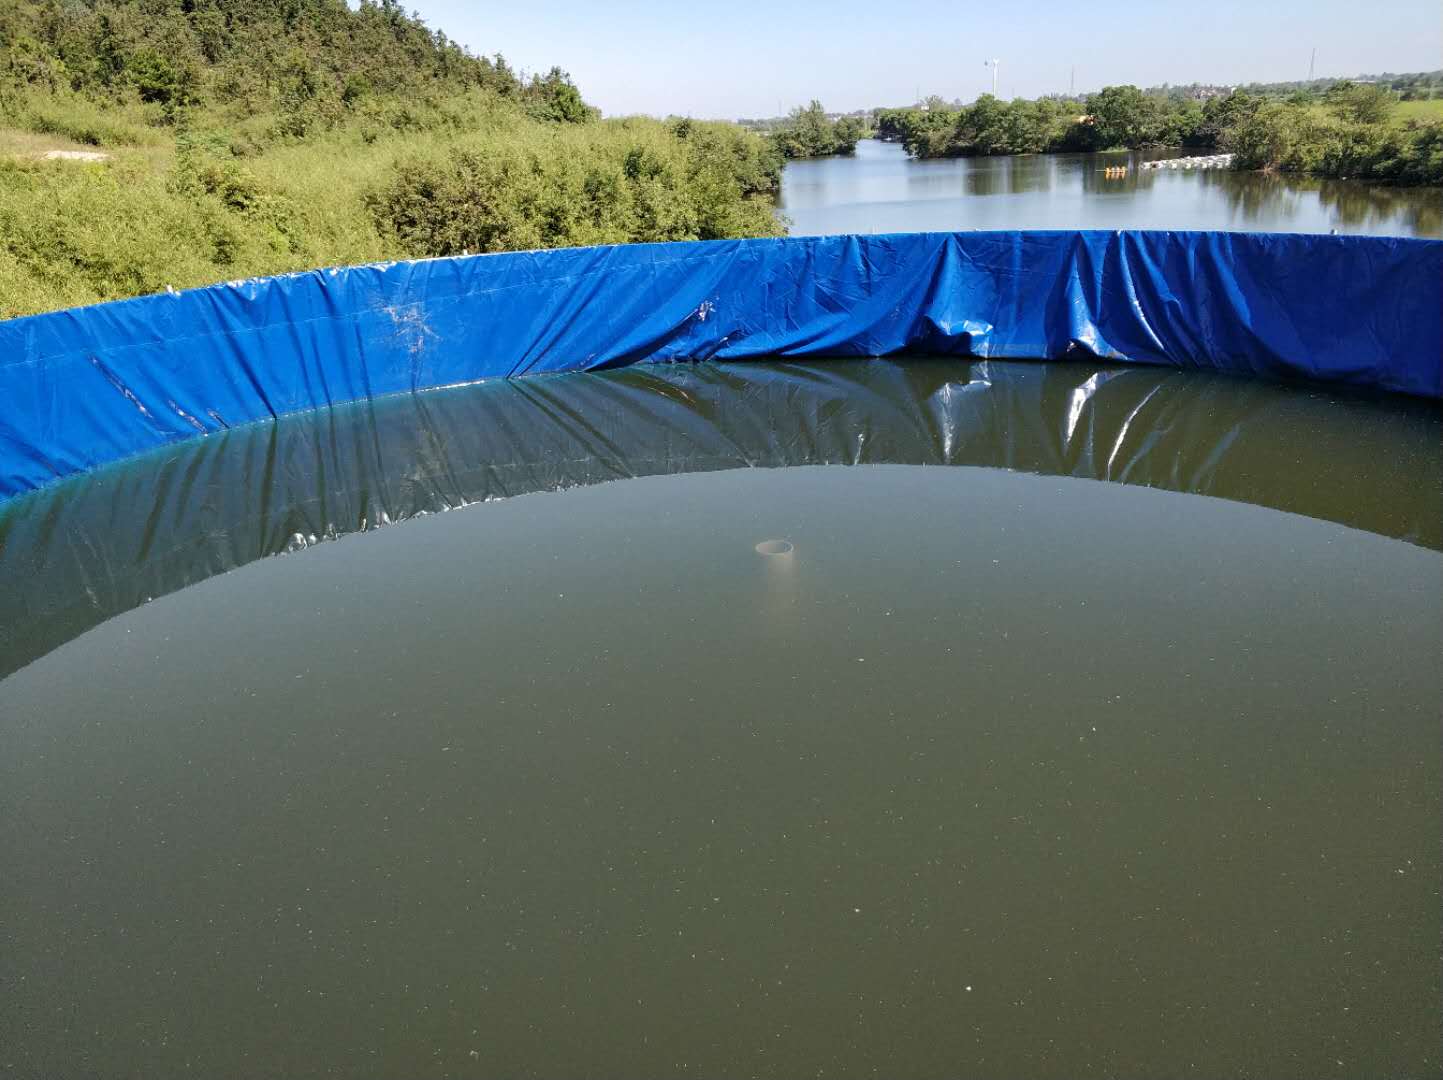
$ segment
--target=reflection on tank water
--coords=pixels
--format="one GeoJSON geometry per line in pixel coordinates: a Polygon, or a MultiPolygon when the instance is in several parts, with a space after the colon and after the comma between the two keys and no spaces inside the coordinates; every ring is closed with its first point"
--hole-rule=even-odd
{"type": "Polygon", "coordinates": [[[810,364],[653,365],[595,374],[494,382],[381,399],[242,427],[88,474],[0,507],[0,676],[118,612],[266,555],[302,550],[316,542],[471,503],[634,476],[757,466],[878,463],[974,465],[1119,482],[1252,502],[1443,550],[1443,421],[1436,406],[1412,399],[1287,386],[1166,369],[1073,363],[966,362],[839,360],[810,364]]]}

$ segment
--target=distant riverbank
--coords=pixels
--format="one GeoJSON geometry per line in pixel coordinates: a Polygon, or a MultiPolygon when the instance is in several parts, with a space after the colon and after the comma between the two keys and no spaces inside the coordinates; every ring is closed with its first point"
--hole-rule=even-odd
{"type": "Polygon", "coordinates": [[[910,155],[922,159],[1030,153],[1061,153],[1177,146],[1190,153],[1232,153],[1234,168],[1380,181],[1404,185],[1443,185],[1443,99],[1401,102],[1383,86],[1341,81],[1318,93],[1296,93],[1286,98],[1260,96],[1239,90],[1200,101],[1147,94],[1133,86],[1110,86],[1083,99],[1047,98],[1006,102],[987,94],[968,107],[948,108],[938,101],[917,108],[881,110],[876,113],[876,135],[902,144],[910,155]]]}
{"type": "Polygon", "coordinates": [[[1443,238],[1443,189],[1403,187],[1255,172],[1147,169],[1145,163],[1179,157],[1179,149],[1085,154],[1000,155],[954,159],[913,159],[898,144],[864,139],[853,156],[794,162],[783,173],[780,204],[794,235],[983,229],[1191,229],[1400,235],[1443,238]]]}

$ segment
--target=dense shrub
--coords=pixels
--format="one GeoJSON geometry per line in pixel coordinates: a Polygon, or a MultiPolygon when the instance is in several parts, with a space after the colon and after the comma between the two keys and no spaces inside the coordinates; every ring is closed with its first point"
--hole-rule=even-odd
{"type": "Polygon", "coordinates": [[[829,118],[820,102],[814,100],[805,108],[794,109],[782,123],[771,131],[770,135],[780,153],[787,158],[804,158],[853,153],[859,140],[866,133],[862,120],[852,116],[844,116],[834,120],[829,118]]]}
{"type": "Polygon", "coordinates": [[[442,255],[602,243],[724,238],[751,235],[774,235],[781,231],[767,196],[776,183],[778,165],[759,138],[724,125],[689,123],[668,127],[658,122],[635,119],[552,131],[546,139],[520,140],[509,135],[472,137],[443,153],[403,160],[367,200],[379,228],[412,255],[442,255]]]}
{"type": "Polygon", "coordinates": [[[0,316],[163,290],[228,276],[234,267],[267,267],[275,264],[275,254],[259,231],[244,229],[215,197],[176,199],[160,176],[124,167],[48,163],[28,165],[0,164],[0,316]]]}
{"type": "Polygon", "coordinates": [[[1330,117],[1298,103],[1266,103],[1227,133],[1225,142],[1235,155],[1235,167],[1315,174],[1326,177],[1378,180],[1409,184],[1443,184],[1443,124],[1436,121],[1408,121],[1400,125],[1361,122],[1344,118],[1357,113],[1345,110],[1330,117]]]}

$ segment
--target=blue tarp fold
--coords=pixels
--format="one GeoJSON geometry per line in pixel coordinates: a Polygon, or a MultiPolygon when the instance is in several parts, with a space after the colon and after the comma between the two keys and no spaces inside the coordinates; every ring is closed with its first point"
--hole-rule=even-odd
{"type": "Polygon", "coordinates": [[[1396,238],[1166,232],[978,232],[643,245],[518,253],[324,270],[148,297],[0,323],[0,498],[173,441],[269,417],[388,394],[500,377],[680,360],[883,355],[910,352],[992,358],[1058,359],[1074,355],[1274,377],[1305,377],[1443,398],[1443,242],[1396,238]]]}

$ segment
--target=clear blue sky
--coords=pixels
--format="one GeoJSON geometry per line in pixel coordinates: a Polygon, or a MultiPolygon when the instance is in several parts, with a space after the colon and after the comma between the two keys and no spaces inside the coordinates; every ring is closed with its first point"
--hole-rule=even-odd
{"type": "Polygon", "coordinates": [[[430,24],[479,53],[502,52],[513,65],[533,72],[557,65],[571,72],[587,99],[610,115],[641,112],[728,118],[772,115],[818,96],[832,111],[911,102],[919,91],[969,100],[990,87],[989,57],[1001,58],[999,93],[1007,97],[1065,91],[1074,64],[1079,92],[1115,83],[1280,81],[1305,77],[1314,45],[1319,77],[1443,67],[1443,4],[1438,0],[1079,0],[887,0],[792,3],[785,0],[697,0],[691,3],[628,0],[510,0],[501,4],[466,0],[408,0],[430,24]]]}

